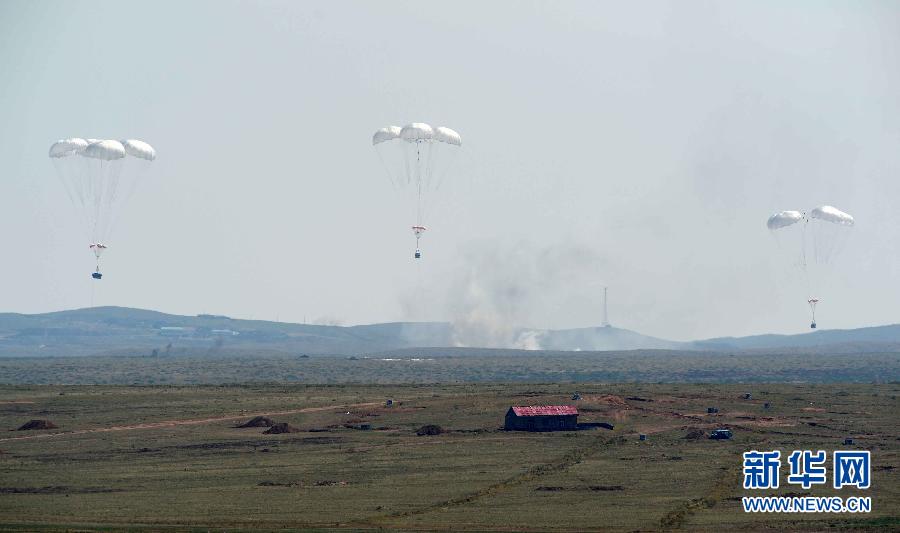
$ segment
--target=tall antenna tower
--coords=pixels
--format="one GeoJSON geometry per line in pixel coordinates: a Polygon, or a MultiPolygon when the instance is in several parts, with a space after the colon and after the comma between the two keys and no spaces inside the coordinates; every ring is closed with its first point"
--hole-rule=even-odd
{"type": "Polygon", "coordinates": [[[601,326],[604,327],[610,327],[608,316],[608,287],[604,287],[603,306],[603,318],[601,326]]]}

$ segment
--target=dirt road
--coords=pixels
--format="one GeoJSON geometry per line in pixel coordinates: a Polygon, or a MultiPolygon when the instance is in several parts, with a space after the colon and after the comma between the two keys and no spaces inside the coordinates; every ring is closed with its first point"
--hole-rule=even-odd
{"type": "Polygon", "coordinates": [[[48,433],[35,434],[4,438],[0,438],[0,442],[67,436],[95,433],[149,429],[156,429],[170,427],[207,424],[219,422],[224,422],[260,416],[276,416],[333,410],[378,406],[381,402],[369,402],[356,404],[313,407],[280,411],[274,411],[254,413],[244,413],[219,417],[196,419],[172,420],[131,425],[94,428],[48,433]]]}

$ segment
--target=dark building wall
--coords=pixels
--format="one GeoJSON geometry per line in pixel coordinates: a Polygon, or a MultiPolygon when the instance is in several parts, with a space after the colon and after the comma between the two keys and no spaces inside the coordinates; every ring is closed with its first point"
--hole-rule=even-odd
{"type": "Polygon", "coordinates": [[[577,429],[577,415],[530,416],[526,417],[519,417],[510,409],[507,413],[505,419],[505,429],[509,430],[530,431],[549,431],[572,430],[577,429]]]}

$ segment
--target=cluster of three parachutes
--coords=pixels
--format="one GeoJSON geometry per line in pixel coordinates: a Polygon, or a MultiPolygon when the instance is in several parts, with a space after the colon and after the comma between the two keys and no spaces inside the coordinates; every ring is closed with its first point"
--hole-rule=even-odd
{"type": "Polygon", "coordinates": [[[50,148],[49,156],[68,195],[80,217],[96,261],[96,270],[91,274],[94,279],[101,279],[100,257],[107,248],[108,239],[118,214],[121,210],[149,165],[157,157],[154,148],[146,142],[131,139],[123,141],[73,138],[56,141],[50,148]]]}
{"type": "Polygon", "coordinates": [[[439,189],[461,146],[461,136],[455,131],[446,127],[433,127],[425,123],[416,122],[403,127],[389,126],[377,130],[372,137],[372,143],[390,177],[392,183],[397,189],[412,192],[413,198],[415,223],[411,226],[416,239],[415,260],[422,256],[418,241],[426,230],[425,220],[435,192],[439,189]]]}

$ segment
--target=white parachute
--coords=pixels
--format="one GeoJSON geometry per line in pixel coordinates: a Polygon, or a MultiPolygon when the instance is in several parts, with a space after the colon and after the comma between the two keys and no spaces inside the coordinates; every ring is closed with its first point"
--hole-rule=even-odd
{"type": "Polygon", "coordinates": [[[767,224],[768,229],[773,230],[784,228],[801,221],[804,219],[804,214],[799,211],[783,211],[773,215],[768,219],[767,224]]]}
{"type": "Polygon", "coordinates": [[[415,197],[415,223],[412,227],[416,240],[415,259],[421,258],[419,240],[426,229],[425,220],[432,197],[439,188],[456,155],[462,144],[460,135],[455,131],[444,126],[434,127],[424,123],[412,123],[404,127],[388,126],[377,130],[372,137],[372,143],[396,188],[411,191],[415,197]]]}
{"type": "Polygon", "coordinates": [[[817,305],[820,301],[818,293],[821,288],[821,277],[830,267],[848,234],[848,230],[854,226],[855,221],[852,216],[832,206],[823,205],[806,212],[793,210],[780,212],[772,215],[767,221],[767,226],[779,243],[792,257],[792,263],[801,271],[807,286],[807,302],[811,311],[811,328],[817,328],[815,314],[817,305]]]}
{"type": "Polygon", "coordinates": [[[106,140],[71,138],[58,141],[50,146],[49,155],[70,199],[81,217],[91,249],[96,258],[96,271],[91,275],[96,279],[101,279],[100,266],[100,256],[107,248],[108,239],[118,213],[130,195],[149,164],[156,158],[156,152],[148,143],[137,140],[106,140]]]}

